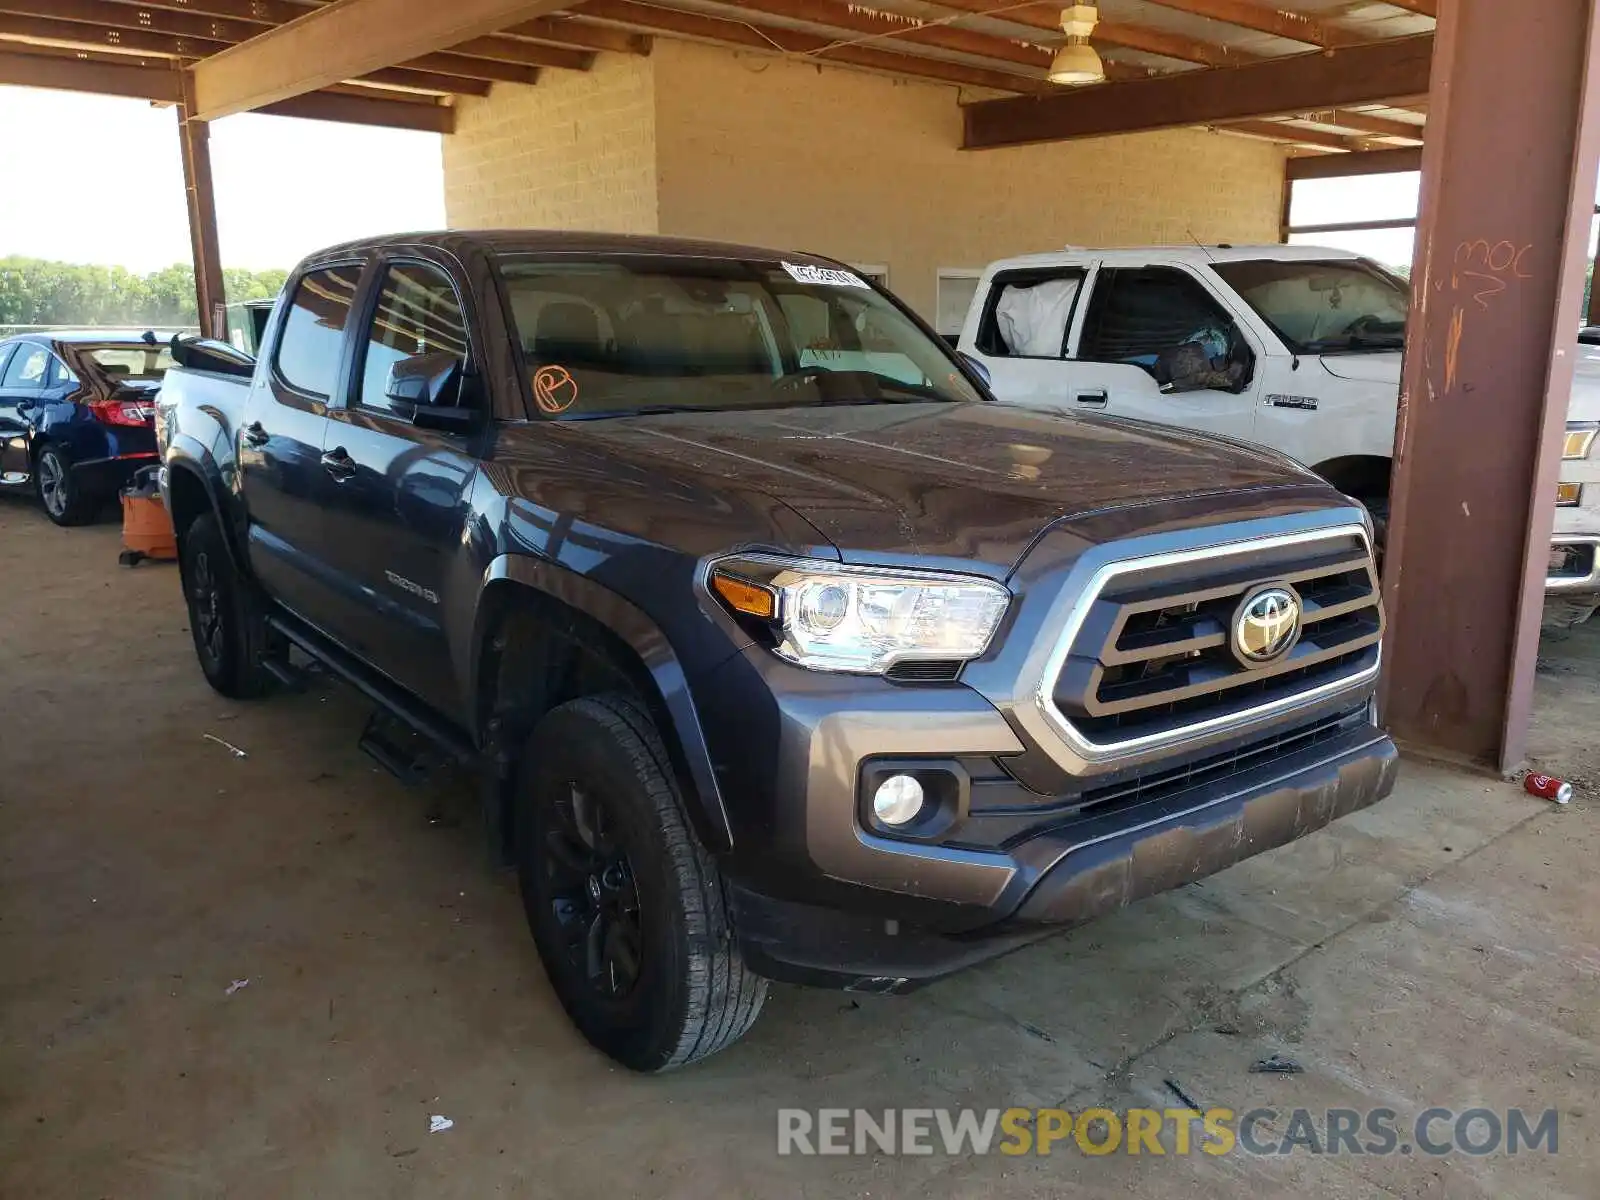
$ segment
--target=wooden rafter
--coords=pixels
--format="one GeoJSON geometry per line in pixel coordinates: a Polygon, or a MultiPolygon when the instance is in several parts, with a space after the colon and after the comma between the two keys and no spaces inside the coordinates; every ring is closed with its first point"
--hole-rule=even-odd
{"type": "Polygon", "coordinates": [[[1219,123],[1213,127],[1230,132],[1282,143],[1349,152],[1366,150],[1367,146],[1361,139],[1322,130],[1313,130],[1269,120],[1244,120],[1219,123]]]}
{"type": "Polygon", "coordinates": [[[1387,138],[1401,138],[1420,143],[1424,138],[1425,126],[1418,124],[1349,109],[1335,109],[1296,114],[1295,119],[1317,125],[1354,130],[1387,138]]]}
{"type": "Polygon", "coordinates": [[[910,54],[921,45],[1025,66],[1032,72],[1042,73],[1050,66],[1051,50],[952,26],[920,24],[888,13],[878,14],[859,5],[830,0],[737,0],[739,8],[755,17],[772,16],[808,22],[854,34],[868,35],[873,41],[857,43],[887,49],[903,49],[910,54]]]}
{"type": "MultiPolygon", "coordinates": [[[[1253,58],[1223,45],[1135,24],[1102,20],[1097,25],[1092,41],[1099,48],[1117,47],[1136,50],[1182,61],[1212,66],[1238,65],[1253,58]]],[[[1053,44],[1061,39],[1060,6],[1033,4],[1017,7],[1008,5],[1007,0],[934,0],[940,8],[975,16],[990,16],[994,19],[1024,26],[1050,34],[1042,43],[1053,44]]]]}
{"type": "Polygon", "coordinates": [[[565,17],[551,17],[522,22],[500,30],[498,36],[521,38],[554,45],[635,55],[648,55],[651,50],[651,39],[646,35],[630,33],[611,27],[565,17]]]}
{"type": "Polygon", "coordinates": [[[1325,106],[1377,103],[1391,96],[1419,94],[1426,90],[1432,57],[1432,34],[1343,49],[1335,53],[1311,53],[1267,60],[1240,68],[1188,71],[1130,83],[1105,85],[1028,100],[1002,99],[968,104],[963,110],[967,148],[986,148],[1295,114],[1325,106]]]}
{"type": "Polygon", "coordinates": [[[1384,2],[1415,14],[1434,18],[1438,17],[1438,7],[1437,0],[1384,0],[1384,2]]]}
{"type": "Polygon", "coordinates": [[[1162,6],[1242,28],[1250,29],[1321,48],[1344,45],[1360,40],[1360,35],[1352,34],[1312,17],[1248,0],[1151,0],[1162,6]]]}
{"type": "MultiPolygon", "coordinates": [[[[180,73],[167,58],[141,59],[132,55],[31,44],[8,43],[0,51],[0,84],[58,89],[134,98],[169,104],[179,101],[180,73]]],[[[435,132],[452,132],[455,110],[431,100],[343,84],[301,97],[286,105],[266,107],[260,111],[285,115],[435,132]]]]}
{"type": "MultiPolygon", "coordinates": [[[[118,0],[0,0],[0,14],[52,19],[92,25],[102,33],[111,31],[199,38],[228,45],[244,42],[288,20],[301,17],[314,10],[274,0],[195,0],[208,11],[199,13],[185,9],[160,9],[118,0]]],[[[592,63],[592,51],[569,46],[545,45],[514,37],[486,36],[447,49],[462,56],[525,65],[587,70],[592,63]]]]}
{"type": "Polygon", "coordinates": [[[627,0],[589,0],[579,9],[585,16],[690,39],[781,54],[813,56],[815,61],[835,63],[895,74],[1002,91],[1041,95],[1057,90],[1041,76],[1015,74],[899,52],[884,45],[837,45],[834,39],[777,27],[756,28],[744,22],[627,0]]]}

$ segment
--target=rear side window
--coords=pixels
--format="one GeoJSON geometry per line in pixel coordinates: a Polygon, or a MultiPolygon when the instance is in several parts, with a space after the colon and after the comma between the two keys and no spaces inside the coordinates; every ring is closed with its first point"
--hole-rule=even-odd
{"type": "Polygon", "coordinates": [[[421,264],[393,265],[386,270],[368,333],[358,402],[363,406],[391,412],[396,407],[386,394],[390,368],[407,359],[432,354],[445,354],[463,362],[467,356],[465,318],[450,279],[439,268],[421,264]]]}
{"type": "Polygon", "coordinates": [[[285,316],[276,354],[276,370],[284,382],[298,391],[324,398],[330,397],[336,384],[342,346],[342,335],[347,323],[361,266],[349,264],[307,272],[299,281],[285,316]]]}
{"type": "Polygon", "coordinates": [[[0,382],[0,386],[11,388],[40,389],[44,387],[45,376],[52,356],[42,347],[25,343],[18,347],[0,382]]]}
{"type": "Polygon", "coordinates": [[[1199,343],[1211,356],[1226,356],[1235,323],[1197,280],[1175,268],[1137,268],[1133,269],[1103,269],[1098,276],[1085,324],[1078,357],[1084,361],[1134,364],[1152,368],[1161,353],[1190,343],[1199,343]]]}
{"type": "Polygon", "coordinates": [[[1014,271],[994,277],[976,337],[977,349],[991,357],[1039,358],[1062,359],[1066,353],[1067,343],[1085,274],[1082,268],[1014,271]]]}
{"type": "Polygon", "coordinates": [[[46,387],[51,388],[71,383],[79,382],[77,376],[59,359],[51,355],[47,378],[46,387]]]}

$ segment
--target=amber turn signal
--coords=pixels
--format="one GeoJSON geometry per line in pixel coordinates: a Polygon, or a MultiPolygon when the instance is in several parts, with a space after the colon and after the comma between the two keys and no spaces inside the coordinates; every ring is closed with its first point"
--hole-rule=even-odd
{"type": "Polygon", "coordinates": [[[720,572],[714,572],[710,582],[714,591],[736,612],[768,620],[772,619],[776,612],[776,598],[770,589],[720,572]]]}

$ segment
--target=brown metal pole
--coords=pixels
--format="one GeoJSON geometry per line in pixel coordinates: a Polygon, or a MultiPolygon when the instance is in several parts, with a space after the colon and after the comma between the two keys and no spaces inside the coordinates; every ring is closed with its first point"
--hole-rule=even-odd
{"type": "Polygon", "coordinates": [[[192,72],[179,66],[180,85],[179,130],[200,329],[203,336],[222,339],[227,337],[225,296],[218,244],[209,145],[209,123],[194,118],[194,85],[192,72]]]}
{"type": "Polygon", "coordinates": [[[1504,6],[1443,0],[1436,35],[1418,237],[1412,276],[1414,297],[1400,401],[1385,590],[1389,610],[1383,718],[1403,745],[1509,769],[1523,757],[1561,441],[1570,390],[1586,248],[1600,157],[1600,49],[1593,0],[1517,6],[1510,20],[1504,6]]]}

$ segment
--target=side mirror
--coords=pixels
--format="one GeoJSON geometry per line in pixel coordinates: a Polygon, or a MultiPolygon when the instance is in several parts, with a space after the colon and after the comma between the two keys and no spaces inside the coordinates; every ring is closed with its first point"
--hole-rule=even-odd
{"type": "Polygon", "coordinates": [[[965,352],[958,352],[958,356],[962,361],[983,383],[987,387],[992,386],[992,374],[985,363],[973,356],[965,352]]]}
{"type": "Polygon", "coordinates": [[[400,415],[408,416],[415,426],[450,432],[466,432],[478,425],[478,408],[461,403],[467,398],[465,362],[447,352],[439,351],[408,357],[393,364],[389,369],[385,393],[400,415]]]}

